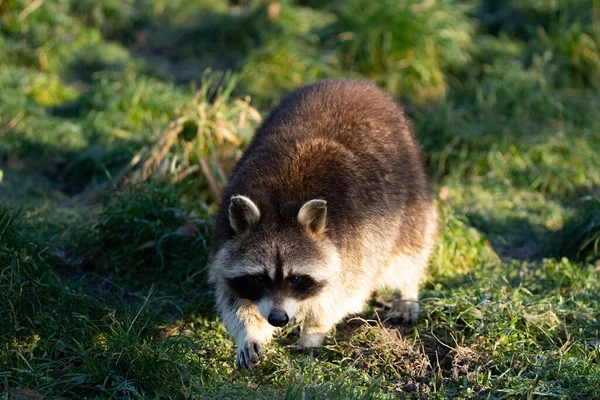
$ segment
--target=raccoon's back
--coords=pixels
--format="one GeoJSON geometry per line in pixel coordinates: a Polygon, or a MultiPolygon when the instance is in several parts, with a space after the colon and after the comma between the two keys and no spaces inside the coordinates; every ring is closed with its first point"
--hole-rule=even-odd
{"type": "Polygon", "coordinates": [[[370,83],[346,80],[327,80],[303,88],[291,94],[276,107],[257,131],[251,143],[232,173],[217,220],[215,247],[232,236],[227,217],[227,209],[231,195],[244,194],[254,201],[261,211],[261,224],[275,226],[293,222],[301,204],[312,199],[326,199],[328,204],[328,229],[339,234],[359,227],[364,224],[418,210],[421,204],[429,200],[429,191],[423,168],[420,150],[413,137],[411,126],[404,113],[391,96],[370,83]]]}

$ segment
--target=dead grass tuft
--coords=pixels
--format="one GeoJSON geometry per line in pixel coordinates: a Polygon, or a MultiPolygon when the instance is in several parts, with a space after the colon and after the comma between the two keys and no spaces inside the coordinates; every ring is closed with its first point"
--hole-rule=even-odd
{"type": "Polygon", "coordinates": [[[168,178],[173,184],[189,179],[196,179],[200,176],[205,179],[214,198],[218,199],[225,184],[227,174],[239,157],[243,146],[248,140],[256,127],[261,121],[261,114],[250,105],[250,97],[231,99],[230,95],[236,80],[229,76],[211,92],[212,82],[207,80],[193,98],[190,109],[184,111],[184,115],[171,122],[158,138],[152,146],[143,149],[134,156],[129,165],[123,172],[126,184],[134,182],[147,181],[152,178],[168,178]]]}
{"type": "Polygon", "coordinates": [[[441,364],[449,367],[445,372],[453,379],[457,379],[460,377],[465,377],[470,380],[474,378],[479,366],[481,365],[479,355],[473,350],[467,347],[457,346],[448,353],[445,360],[441,364]]]}
{"type": "Polygon", "coordinates": [[[371,325],[366,322],[356,330],[348,341],[339,343],[341,350],[351,358],[355,360],[356,365],[362,369],[366,369],[378,373],[381,369],[390,372],[397,377],[409,376],[415,378],[428,376],[431,372],[431,367],[429,359],[420,345],[414,340],[407,339],[396,329],[384,327],[381,323],[371,325]]]}

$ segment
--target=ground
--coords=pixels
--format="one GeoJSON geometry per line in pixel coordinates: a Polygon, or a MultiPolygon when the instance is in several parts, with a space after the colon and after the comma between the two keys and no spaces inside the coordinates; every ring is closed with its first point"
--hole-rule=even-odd
{"type": "Polygon", "coordinates": [[[0,0],[0,396],[25,399],[58,398],[440,398],[600,398],[600,122],[600,4],[597,0],[545,1],[290,0],[277,2],[197,0],[0,0]],[[360,315],[342,322],[319,349],[298,352],[293,349],[294,333],[287,332],[268,346],[259,368],[251,372],[234,370],[235,348],[213,310],[213,293],[205,278],[210,245],[210,224],[228,172],[269,108],[287,91],[314,80],[335,76],[367,78],[388,90],[404,104],[427,155],[427,166],[443,219],[443,233],[422,290],[422,314],[414,326],[397,326],[382,317],[389,295],[380,292],[360,315]]]}

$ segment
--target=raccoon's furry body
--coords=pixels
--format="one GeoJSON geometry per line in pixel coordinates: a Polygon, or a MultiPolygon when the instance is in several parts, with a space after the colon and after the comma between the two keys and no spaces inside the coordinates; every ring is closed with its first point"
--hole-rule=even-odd
{"type": "Polygon", "coordinates": [[[438,216],[425,174],[420,149],[413,137],[411,124],[394,99],[371,83],[346,80],[327,80],[302,88],[288,96],[271,113],[259,129],[232,173],[216,220],[211,277],[216,286],[217,304],[225,325],[239,345],[237,360],[239,367],[251,368],[261,354],[261,344],[269,340],[277,326],[284,326],[291,318],[301,323],[300,345],[307,347],[320,345],[326,333],[345,316],[361,311],[374,290],[386,287],[398,290],[402,299],[395,310],[409,320],[418,315],[418,286],[423,277],[437,236],[438,216]]]}

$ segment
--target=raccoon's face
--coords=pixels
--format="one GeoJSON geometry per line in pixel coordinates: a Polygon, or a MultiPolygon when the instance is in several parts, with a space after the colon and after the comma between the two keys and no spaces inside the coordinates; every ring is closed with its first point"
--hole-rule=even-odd
{"type": "Polygon", "coordinates": [[[262,316],[273,326],[282,327],[295,317],[298,310],[304,302],[313,299],[325,290],[327,285],[339,275],[339,256],[335,247],[324,234],[326,219],[326,202],[322,200],[312,200],[306,203],[297,214],[297,223],[292,220],[288,227],[271,230],[257,227],[260,220],[260,212],[255,204],[249,199],[243,196],[233,196],[229,211],[231,225],[236,234],[226,248],[227,260],[223,259],[224,281],[233,297],[250,301],[256,304],[262,316]]]}

